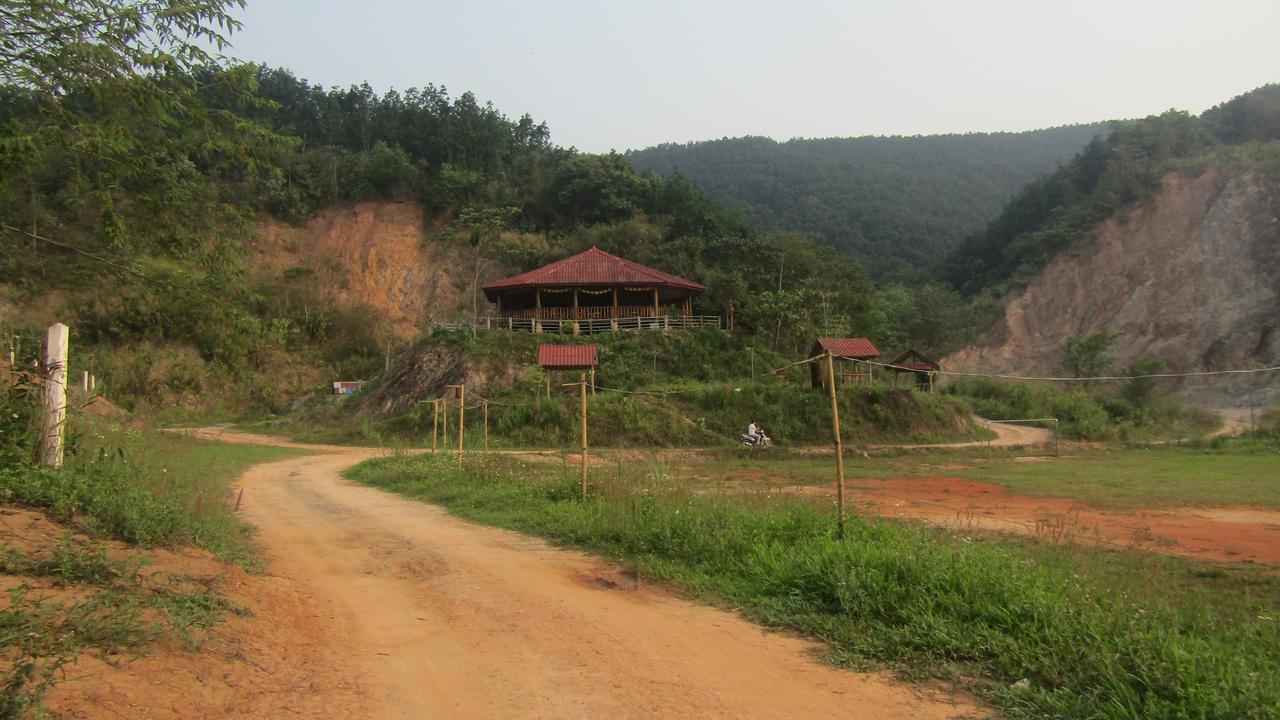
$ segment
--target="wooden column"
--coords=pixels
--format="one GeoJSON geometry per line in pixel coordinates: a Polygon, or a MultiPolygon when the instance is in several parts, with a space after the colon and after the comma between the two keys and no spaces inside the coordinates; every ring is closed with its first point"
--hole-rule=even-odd
{"type": "MultiPolygon", "coordinates": [[[[611,317],[615,319],[619,318],[619,305],[618,290],[616,286],[612,290],[612,313],[611,317]]],[[[614,326],[616,330],[616,324],[614,326]]]]}
{"type": "Polygon", "coordinates": [[[534,329],[534,332],[540,333],[542,331],[541,324],[541,292],[540,288],[535,288],[535,309],[533,325],[534,329]]]}
{"type": "Polygon", "coordinates": [[[573,328],[575,336],[580,334],[579,320],[580,316],[579,305],[579,288],[573,288],[573,328]]]}
{"type": "Polygon", "coordinates": [[[659,314],[659,292],[657,287],[653,287],[653,299],[654,315],[656,318],[659,314]]]}
{"type": "Polygon", "coordinates": [[[501,318],[503,310],[502,305],[502,297],[500,294],[497,299],[497,316],[501,318]]]}
{"type": "Polygon", "coordinates": [[[596,393],[596,368],[592,365],[590,372],[591,390],[591,394],[594,396],[596,393]]]}

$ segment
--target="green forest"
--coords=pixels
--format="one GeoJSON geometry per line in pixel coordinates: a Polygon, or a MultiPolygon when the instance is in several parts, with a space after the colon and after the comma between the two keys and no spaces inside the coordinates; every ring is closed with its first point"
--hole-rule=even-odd
{"type": "Polygon", "coordinates": [[[627,153],[637,169],[686,179],[736,213],[760,232],[795,231],[807,233],[865,264],[875,280],[926,281],[939,256],[955,248],[963,238],[992,220],[1017,191],[1075,155],[1096,136],[1107,134],[1110,125],[1098,123],[1016,133],[979,133],[929,136],[801,139],[779,142],[761,136],[679,144],[667,144],[627,153]]]}
{"type": "Polygon", "coordinates": [[[995,297],[1030,278],[1053,256],[1123,205],[1150,196],[1167,172],[1202,168],[1212,164],[1222,166],[1253,166],[1280,177],[1280,147],[1272,141],[1280,140],[1280,84],[1267,85],[1211,108],[1200,115],[1174,110],[1144,119],[1114,122],[1110,136],[1097,138],[1055,172],[1025,186],[987,227],[967,237],[938,270],[963,295],[995,297]]]}
{"type": "MultiPolygon", "coordinates": [[[[372,312],[297,302],[297,278],[264,278],[251,272],[246,246],[263,216],[301,224],[320,209],[366,200],[417,201],[427,209],[426,242],[454,243],[515,272],[594,246],[704,283],[699,312],[736,311],[737,327],[760,345],[787,354],[802,353],[817,333],[869,335],[888,353],[913,346],[932,354],[958,347],[984,326],[994,297],[1116,206],[1150,190],[1162,172],[1213,154],[1254,147],[1277,136],[1277,87],[1267,86],[1196,117],[1178,112],[1141,120],[1019,134],[778,142],[750,138],[683,148],[759,192],[761,205],[724,207],[713,183],[704,193],[692,167],[665,177],[680,149],[670,146],[632,155],[582,153],[555,143],[548,125],[524,114],[514,118],[467,92],[456,95],[435,84],[378,94],[368,85],[329,87],[298,78],[286,69],[216,60],[212,53],[236,27],[229,3],[195,4],[145,17],[114,17],[115,3],[93,3],[64,15],[31,15],[0,50],[0,269],[4,331],[29,339],[55,317],[73,326],[73,344],[94,354],[101,374],[122,396],[146,399],[158,352],[176,354],[164,383],[207,394],[220,388],[249,406],[278,408],[299,389],[270,376],[283,360],[360,378],[381,368],[389,334],[372,312]],[[828,243],[808,220],[790,220],[783,197],[806,188],[815,208],[829,197],[861,224],[828,243]],[[1023,182],[1071,155],[1073,146],[1086,149],[1025,189],[985,228],[980,222],[1023,182]],[[124,23],[114,45],[102,46],[75,34],[93,23],[124,23]],[[23,45],[22,38],[42,33],[52,41],[23,45]],[[823,172],[800,161],[823,157],[823,172]],[[648,159],[657,172],[635,170],[648,159]]],[[[18,353],[35,357],[29,342],[18,353]]]]}
{"type": "MultiPolygon", "coordinates": [[[[417,201],[429,211],[424,241],[460,243],[516,272],[592,245],[700,280],[712,289],[699,302],[707,313],[735,305],[740,328],[774,347],[800,352],[819,327],[837,333],[888,323],[863,266],[800,234],[761,235],[685,181],[637,173],[624,156],[582,154],[553,144],[548,126],[526,115],[514,119],[467,92],[456,96],[436,85],[378,94],[366,85],[335,89],[303,81],[284,69],[218,62],[190,37],[217,46],[235,24],[225,4],[193,5],[146,22],[111,15],[118,6],[107,2],[77,10],[85,16],[31,16],[32,25],[54,41],[3,49],[11,58],[0,75],[0,252],[5,332],[20,339],[37,337],[43,323],[61,320],[73,328],[72,345],[95,357],[98,373],[123,401],[162,402],[151,393],[157,365],[167,368],[160,384],[255,407],[280,408],[299,389],[271,374],[286,361],[361,378],[381,367],[388,334],[372,313],[297,302],[294,278],[262,278],[252,273],[246,247],[263,215],[301,223],[319,209],[365,200],[417,201]],[[119,21],[131,28],[107,49],[76,36],[74,27],[119,21]],[[153,35],[166,40],[157,48],[142,40],[153,35]],[[61,30],[34,26],[65,21],[61,30]]],[[[36,347],[31,341],[16,346],[25,363],[35,358],[36,347]]]]}

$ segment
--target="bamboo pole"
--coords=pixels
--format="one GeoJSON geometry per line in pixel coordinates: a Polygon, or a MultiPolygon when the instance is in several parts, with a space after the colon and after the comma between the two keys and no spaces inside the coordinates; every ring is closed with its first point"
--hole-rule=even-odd
{"type": "Polygon", "coordinates": [[[433,438],[432,451],[433,455],[437,452],[438,446],[439,405],[439,399],[432,399],[433,411],[433,438]]]}
{"type": "Polygon", "coordinates": [[[484,400],[482,404],[483,418],[483,443],[485,452],[489,450],[488,433],[488,400],[484,400]]]}
{"type": "Polygon", "coordinates": [[[829,350],[826,355],[829,394],[833,413],[833,427],[837,474],[837,491],[838,525],[839,533],[841,538],[845,538],[845,484],[843,450],[839,418],[836,384],[833,355],[829,350]]]}
{"type": "Polygon", "coordinates": [[[464,450],[465,424],[464,425],[465,402],[465,384],[458,386],[459,390],[459,410],[458,433],[458,441],[457,460],[458,468],[461,469],[462,465],[464,450]]]}
{"type": "Polygon", "coordinates": [[[60,469],[63,465],[66,410],[66,390],[69,329],[65,324],[56,323],[47,330],[45,366],[47,373],[44,384],[43,409],[40,464],[53,469],[60,469]]]}
{"type": "Polygon", "coordinates": [[[588,433],[586,379],[586,373],[580,373],[580,396],[581,418],[581,461],[580,478],[582,498],[586,500],[588,489],[588,433]]]}
{"type": "Polygon", "coordinates": [[[442,413],[441,411],[442,429],[442,445],[446,450],[449,445],[449,437],[448,433],[449,429],[447,404],[447,397],[443,402],[442,413]]]}

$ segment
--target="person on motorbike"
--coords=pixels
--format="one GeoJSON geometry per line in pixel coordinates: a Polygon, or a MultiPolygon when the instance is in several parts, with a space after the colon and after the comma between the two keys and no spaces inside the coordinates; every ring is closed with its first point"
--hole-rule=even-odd
{"type": "Polygon", "coordinates": [[[746,435],[753,444],[760,444],[763,439],[763,434],[755,421],[751,421],[748,426],[746,435]]]}

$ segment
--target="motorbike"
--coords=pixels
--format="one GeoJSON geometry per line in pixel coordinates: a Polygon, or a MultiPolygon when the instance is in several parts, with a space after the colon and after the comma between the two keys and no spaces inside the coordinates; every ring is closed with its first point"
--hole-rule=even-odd
{"type": "Polygon", "coordinates": [[[773,443],[771,438],[763,432],[759,432],[759,439],[754,439],[745,433],[740,436],[740,441],[741,445],[751,447],[751,446],[770,447],[773,443]]]}

